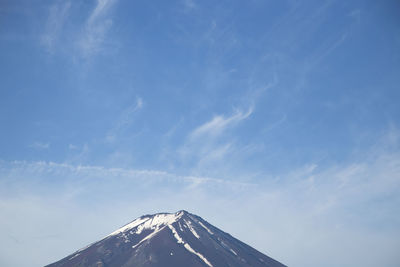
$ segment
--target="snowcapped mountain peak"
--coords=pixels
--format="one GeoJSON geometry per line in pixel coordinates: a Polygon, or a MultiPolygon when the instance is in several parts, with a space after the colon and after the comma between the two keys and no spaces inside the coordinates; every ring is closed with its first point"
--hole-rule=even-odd
{"type": "Polygon", "coordinates": [[[200,217],[183,210],[173,213],[159,213],[152,215],[144,215],[116,230],[101,240],[90,245],[49,266],[53,267],[60,266],[126,266],[149,267],[177,267],[181,266],[204,267],[229,266],[248,267],[260,267],[264,266],[279,267],[285,266],[263,254],[215,227],[200,217]]]}
{"type": "Polygon", "coordinates": [[[138,228],[137,229],[136,233],[140,233],[146,229],[153,229],[151,230],[159,229],[164,226],[169,225],[179,220],[184,214],[188,214],[187,211],[182,210],[175,213],[159,213],[152,215],[148,215],[142,216],[129,223],[113,232],[106,237],[106,238],[110,236],[117,235],[124,232],[128,231],[134,228],[138,228]]]}

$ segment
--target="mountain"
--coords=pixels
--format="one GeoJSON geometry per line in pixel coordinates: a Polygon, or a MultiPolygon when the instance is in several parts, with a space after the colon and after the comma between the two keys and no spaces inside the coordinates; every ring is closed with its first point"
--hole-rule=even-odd
{"type": "Polygon", "coordinates": [[[200,217],[185,211],[180,211],[176,213],[163,213],[142,216],[110,234],[101,240],[81,249],[70,255],[48,266],[49,267],[73,266],[86,267],[119,267],[123,266],[148,267],[220,267],[224,266],[257,267],[280,267],[285,266],[208,223],[200,217]]]}

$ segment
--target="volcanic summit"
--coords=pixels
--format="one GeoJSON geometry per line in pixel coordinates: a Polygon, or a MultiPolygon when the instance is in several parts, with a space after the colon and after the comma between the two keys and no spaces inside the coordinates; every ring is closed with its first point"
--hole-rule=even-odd
{"type": "Polygon", "coordinates": [[[220,267],[224,266],[253,267],[280,267],[284,265],[260,252],[210,224],[200,217],[185,211],[179,211],[175,213],[160,213],[152,215],[146,215],[139,218],[113,232],[101,240],[91,244],[56,262],[47,267],[75,266],[84,267],[119,267],[123,266],[148,267],[220,267]]]}

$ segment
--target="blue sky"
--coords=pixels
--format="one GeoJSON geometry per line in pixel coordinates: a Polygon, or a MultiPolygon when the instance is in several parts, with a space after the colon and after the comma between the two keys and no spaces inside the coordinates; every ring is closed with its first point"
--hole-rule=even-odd
{"type": "Polygon", "coordinates": [[[399,4],[396,0],[374,1],[195,1],[134,1],[118,0],[78,1],[5,1],[0,2],[0,232],[3,242],[0,251],[0,266],[21,266],[44,265],[106,235],[127,222],[147,213],[187,209],[267,254],[290,266],[398,266],[400,241],[400,104],[400,33],[399,4]],[[24,259],[19,256],[21,250],[29,251],[24,259]]]}

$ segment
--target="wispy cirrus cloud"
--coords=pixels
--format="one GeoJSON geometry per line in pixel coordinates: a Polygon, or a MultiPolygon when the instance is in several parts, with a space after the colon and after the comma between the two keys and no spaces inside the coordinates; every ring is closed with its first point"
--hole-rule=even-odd
{"type": "Polygon", "coordinates": [[[45,30],[40,39],[41,44],[46,48],[48,52],[52,53],[57,45],[64,26],[67,20],[70,13],[71,3],[70,1],[65,1],[61,2],[57,1],[49,8],[49,15],[46,22],[45,26],[45,30]]]}
{"type": "Polygon", "coordinates": [[[112,26],[113,21],[109,14],[111,9],[118,0],[97,0],[97,3],[85,23],[83,32],[79,41],[78,40],[78,45],[82,54],[85,56],[89,56],[100,52],[103,48],[104,43],[106,39],[107,34],[112,26]]]}
{"type": "Polygon", "coordinates": [[[253,112],[254,108],[250,106],[247,111],[238,110],[237,109],[233,115],[226,117],[223,115],[219,115],[215,116],[209,121],[201,125],[193,130],[190,134],[189,139],[195,139],[202,136],[206,136],[213,137],[217,136],[223,132],[230,127],[234,126],[244,120],[248,118],[253,112]]]}
{"type": "MultiPolygon", "coordinates": [[[[18,189],[18,192],[29,194],[41,189],[46,188],[48,193],[52,195],[64,194],[70,196],[71,194],[70,190],[77,192],[81,192],[83,196],[88,193],[93,193],[98,190],[105,190],[101,184],[107,184],[110,186],[118,188],[121,183],[125,186],[131,186],[135,188],[147,188],[163,184],[168,188],[173,189],[193,188],[199,186],[229,186],[231,189],[255,186],[251,183],[238,182],[212,177],[188,175],[182,175],[170,172],[160,170],[119,168],[90,165],[84,165],[69,163],[62,163],[42,161],[35,161],[31,162],[25,161],[0,161],[0,182],[6,184],[11,188],[18,189]],[[47,182],[55,177],[67,187],[61,188],[47,182]]],[[[79,197],[77,194],[73,197],[79,197]]]]}
{"type": "Polygon", "coordinates": [[[28,146],[30,147],[38,150],[42,150],[49,149],[50,147],[50,143],[39,142],[37,141],[28,146]]]}
{"type": "MultiPolygon", "coordinates": [[[[186,167],[190,166],[195,173],[202,173],[212,171],[212,175],[218,175],[226,171],[219,168],[213,168],[217,165],[222,166],[220,163],[227,160],[227,158],[239,154],[237,153],[240,149],[232,138],[230,138],[228,133],[252,115],[255,107],[251,106],[247,110],[239,109],[235,110],[233,114],[229,116],[223,115],[216,115],[206,122],[196,127],[191,131],[189,132],[181,146],[177,148],[177,160],[181,162],[186,167]]],[[[227,169],[229,164],[223,164],[227,169]]],[[[174,154],[172,152],[169,157],[174,154]]]]}
{"type": "Polygon", "coordinates": [[[197,7],[197,5],[195,1],[196,0],[183,0],[182,3],[184,7],[184,10],[187,12],[197,7]]]}
{"type": "Polygon", "coordinates": [[[70,1],[57,1],[50,7],[47,20],[44,27],[44,31],[40,37],[40,43],[51,53],[55,53],[61,46],[65,52],[66,51],[73,53],[78,52],[79,56],[88,57],[94,55],[104,50],[107,37],[112,26],[113,22],[110,12],[112,8],[118,0],[97,0],[94,6],[83,23],[71,22],[69,31],[66,31],[65,26],[69,18],[73,15],[72,13],[74,3],[70,1]]]}
{"type": "Polygon", "coordinates": [[[114,142],[119,134],[123,130],[131,125],[134,119],[134,114],[140,110],[144,107],[144,102],[142,98],[141,97],[137,97],[135,101],[130,105],[123,110],[120,115],[116,120],[115,124],[108,132],[106,136],[107,143],[108,142],[114,142]]]}

